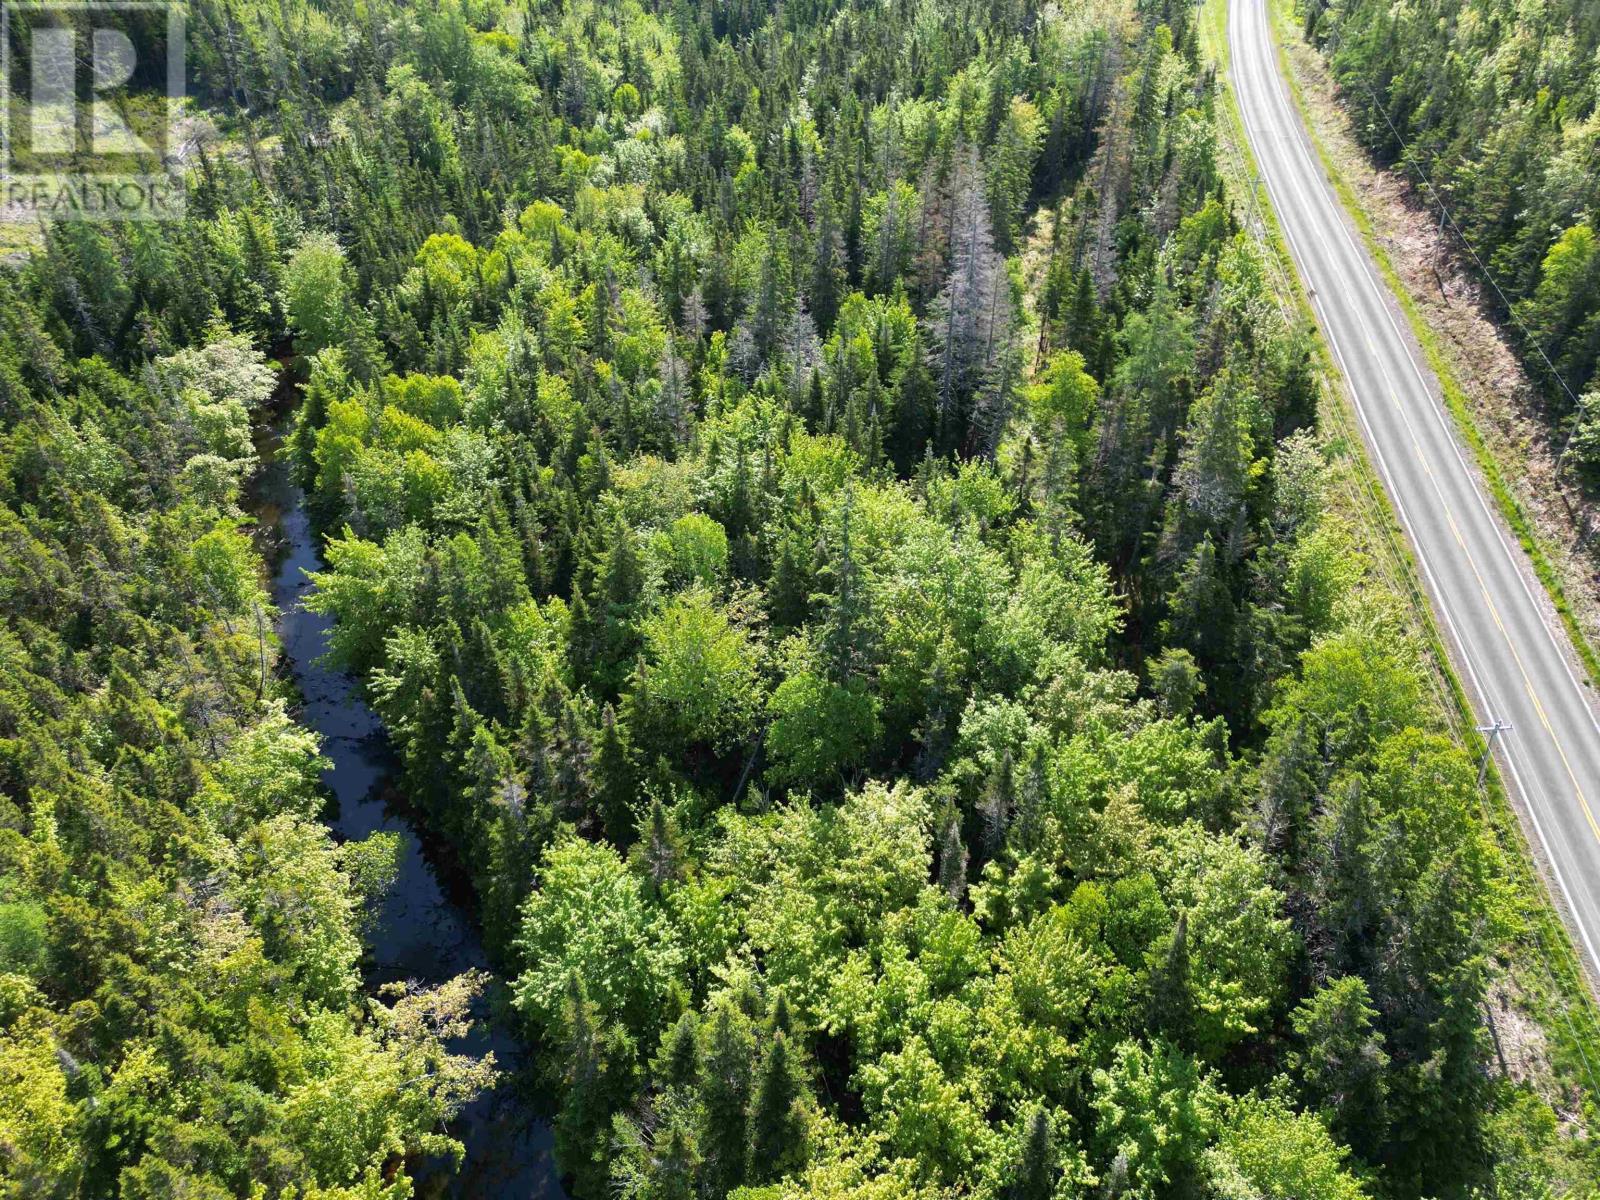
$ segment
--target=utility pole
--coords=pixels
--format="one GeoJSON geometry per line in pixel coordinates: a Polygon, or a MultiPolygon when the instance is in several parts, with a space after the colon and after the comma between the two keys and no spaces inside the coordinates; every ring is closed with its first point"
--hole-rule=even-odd
{"type": "Polygon", "coordinates": [[[1480,764],[1478,779],[1478,786],[1481,790],[1484,785],[1488,765],[1495,746],[1497,737],[1502,733],[1510,731],[1513,727],[1510,723],[1494,718],[1492,724],[1477,726],[1475,730],[1481,734],[1487,734],[1487,740],[1480,764]]]}
{"type": "Polygon", "coordinates": [[[1580,397],[1575,409],[1572,427],[1565,440],[1556,461],[1554,473],[1555,479],[1559,482],[1562,468],[1567,457],[1574,439],[1583,426],[1587,406],[1580,397]]]}
{"type": "Polygon", "coordinates": [[[1441,201],[1438,227],[1436,232],[1435,255],[1432,265],[1432,270],[1444,304],[1449,307],[1449,296],[1440,269],[1440,264],[1444,261],[1445,247],[1445,231],[1446,209],[1441,201]]]}

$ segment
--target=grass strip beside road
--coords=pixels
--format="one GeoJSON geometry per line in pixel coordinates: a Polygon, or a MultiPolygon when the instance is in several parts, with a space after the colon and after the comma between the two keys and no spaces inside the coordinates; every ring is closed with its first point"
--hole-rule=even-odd
{"type": "Polygon", "coordinates": [[[1566,596],[1565,587],[1545,543],[1505,479],[1501,465],[1488,446],[1469,409],[1467,398],[1440,340],[1398,272],[1361,201],[1338,168],[1319,131],[1292,62],[1284,48],[1283,38],[1300,36],[1291,0],[1268,0],[1281,70],[1326,174],[1399,305],[1439,384],[1443,399],[1505,521],[1530,560],[1538,578],[1567,631],[1581,664],[1584,684],[1592,688],[1600,681],[1600,662],[1566,596]]]}
{"type": "MultiPolygon", "coordinates": [[[[1484,791],[1484,814],[1505,856],[1516,915],[1524,930],[1515,947],[1523,969],[1512,970],[1532,1012],[1551,1041],[1551,1064],[1560,1080],[1583,1087],[1600,1068],[1600,1014],[1586,972],[1555,904],[1497,770],[1490,770],[1484,791]]],[[[1365,535],[1377,570],[1397,596],[1409,602],[1414,628],[1429,653],[1441,717],[1460,740],[1481,755],[1486,748],[1468,697],[1453,666],[1398,516],[1368,457],[1345,383],[1319,331],[1314,339],[1322,384],[1319,418],[1328,454],[1349,477],[1338,507],[1365,535]]],[[[1352,190],[1335,169],[1307,114],[1305,99],[1280,43],[1279,62],[1324,168],[1397,298],[1439,381],[1447,403],[1503,513],[1530,557],[1570,632],[1589,678],[1600,677],[1600,665],[1583,637],[1549,561],[1467,411],[1465,399],[1438,344],[1387,257],[1352,190]]],[[[1286,317],[1313,331],[1318,329],[1309,300],[1265,191],[1231,85],[1219,88],[1218,135],[1228,144],[1219,164],[1234,194],[1247,197],[1275,274],[1286,317]]],[[[1202,54],[1225,75],[1231,63],[1227,38],[1228,0],[1205,0],[1199,12],[1202,54]]],[[[1280,35],[1289,16],[1289,0],[1268,0],[1280,35]]]]}

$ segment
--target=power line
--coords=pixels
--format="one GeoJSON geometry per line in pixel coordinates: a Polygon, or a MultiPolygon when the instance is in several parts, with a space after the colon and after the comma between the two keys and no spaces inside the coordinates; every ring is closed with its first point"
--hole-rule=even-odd
{"type": "MultiPolygon", "coordinates": [[[[1600,1085],[1585,1045],[1585,1039],[1574,1020],[1571,1001],[1554,970],[1545,931],[1538,920],[1530,922],[1533,938],[1533,948],[1549,982],[1561,1016],[1581,1061],[1593,1095],[1600,1097],[1600,1085]]],[[[1501,298],[1506,307],[1567,393],[1572,398],[1572,392],[1521,320],[1511,308],[1509,301],[1489,270],[1476,253],[1435,186],[1419,165],[1413,164],[1419,175],[1438,200],[1443,219],[1447,219],[1476,264],[1501,298]]],[[[1496,826],[1489,801],[1490,793],[1487,783],[1488,768],[1497,737],[1512,727],[1496,718],[1491,725],[1477,727],[1477,733],[1487,736],[1477,782],[1477,789],[1485,826],[1491,832],[1496,826]]],[[[1241,181],[1245,184],[1264,242],[1269,241],[1269,227],[1260,202],[1258,177],[1247,169],[1239,147],[1229,142],[1229,147],[1238,162],[1241,181]]],[[[1384,117],[1392,132],[1409,156],[1410,148],[1394,126],[1372,88],[1367,84],[1374,105],[1384,117]]],[[[1426,608],[1426,602],[1401,565],[1400,573],[1407,581],[1417,603],[1426,608]]],[[[1584,1004],[1582,1015],[1588,1019],[1584,1023],[1593,1028],[1597,1028],[1596,1012],[1591,1005],[1584,1004]]],[[[1459,714],[1453,711],[1453,705],[1446,699],[1444,709],[1448,720],[1459,727],[1459,714]]],[[[1266,256],[1282,271],[1283,267],[1275,252],[1269,251],[1266,256]]],[[[1393,532],[1380,517],[1379,523],[1392,540],[1393,532]]],[[[1525,881],[1527,886],[1539,887],[1537,879],[1525,881]]],[[[1284,299],[1280,294],[1279,301],[1280,309],[1285,307],[1284,299]]],[[[1581,988],[1582,967],[1580,962],[1579,971],[1581,988]]],[[[1334,40],[1340,38],[1336,30],[1334,40]]]]}
{"type": "MultiPolygon", "coordinates": [[[[1433,195],[1442,214],[1483,276],[1498,296],[1505,310],[1523,334],[1567,396],[1576,411],[1582,408],[1579,400],[1517,311],[1492,271],[1483,261],[1460,226],[1443,195],[1433,182],[1392,120],[1372,83],[1358,70],[1356,74],[1369,96],[1373,107],[1379,114],[1402,149],[1401,159],[1413,170],[1433,195]]],[[[1329,65],[1332,70],[1332,56],[1343,43],[1342,30],[1336,26],[1329,38],[1334,47],[1329,56],[1329,65]]],[[[1322,12],[1327,13],[1332,9],[1324,8],[1322,12]]]]}
{"type": "MultiPolygon", "coordinates": [[[[1446,219],[1479,270],[1499,297],[1505,308],[1578,411],[1582,407],[1569,386],[1515,310],[1505,292],[1464,233],[1443,196],[1413,154],[1410,145],[1397,129],[1371,83],[1357,71],[1372,103],[1402,149],[1402,158],[1416,173],[1438,202],[1442,220],[1446,219]]],[[[1536,920],[1533,924],[1540,963],[1560,1002],[1560,1011],[1580,1057],[1593,1094],[1600,1097],[1600,1087],[1581,1035],[1573,1019],[1571,1004],[1554,971],[1543,930],[1536,920]]],[[[1486,822],[1492,830],[1494,826],[1488,802],[1487,771],[1496,738],[1511,727],[1496,718],[1491,725],[1479,727],[1477,732],[1488,735],[1478,777],[1478,788],[1486,822]]],[[[1335,53],[1342,42],[1342,32],[1336,26],[1331,37],[1335,53]]],[[[1592,1026],[1596,1020],[1593,1009],[1586,1005],[1584,1011],[1592,1026]]]]}
{"type": "Polygon", "coordinates": [[[1476,726],[1476,732],[1488,735],[1480,764],[1478,779],[1479,789],[1484,786],[1488,768],[1496,742],[1500,734],[1510,731],[1513,727],[1510,722],[1504,722],[1494,717],[1491,724],[1476,726]]]}

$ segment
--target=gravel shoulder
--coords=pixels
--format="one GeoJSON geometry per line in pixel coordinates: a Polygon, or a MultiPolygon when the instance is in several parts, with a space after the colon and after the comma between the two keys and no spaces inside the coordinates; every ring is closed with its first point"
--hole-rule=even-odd
{"type": "Polygon", "coordinates": [[[1452,235],[1440,230],[1437,206],[1428,205],[1426,192],[1405,172],[1377,167],[1354,138],[1350,118],[1324,59],[1286,22],[1283,3],[1276,3],[1279,37],[1317,138],[1360,205],[1372,233],[1426,325],[1464,401],[1466,413],[1498,467],[1504,484],[1525,515],[1586,641],[1593,646],[1600,638],[1600,506],[1583,494],[1569,474],[1557,480],[1556,463],[1564,435],[1489,310],[1485,284],[1452,235]]]}

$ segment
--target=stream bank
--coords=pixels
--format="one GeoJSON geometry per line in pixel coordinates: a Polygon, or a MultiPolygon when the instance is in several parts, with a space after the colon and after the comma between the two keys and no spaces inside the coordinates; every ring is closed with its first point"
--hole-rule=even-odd
{"type": "MultiPolygon", "coordinates": [[[[270,594],[278,613],[277,629],[282,645],[278,671],[291,679],[301,700],[297,719],[320,737],[329,766],[322,779],[332,798],[324,819],[338,840],[359,840],[379,831],[400,837],[399,873],[368,928],[363,972],[368,988],[403,980],[432,986],[471,970],[491,969],[474,915],[471,889],[446,848],[429,837],[396,788],[398,763],[379,719],[361,698],[355,678],[323,664],[332,619],[306,610],[303,601],[313,588],[307,573],[324,567],[302,493],[279,451],[293,416],[292,408],[275,405],[268,424],[256,432],[260,469],[245,498],[271,571],[270,594]]],[[[447,1158],[412,1164],[419,1198],[491,1197],[509,1200],[563,1200],[549,1126],[543,1118],[528,1049],[514,1035],[504,1010],[504,986],[496,983],[475,1003],[473,1032],[450,1049],[479,1055],[492,1051],[503,1074],[497,1086],[466,1108],[448,1130],[466,1145],[466,1156],[459,1172],[447,1158]]]]}

